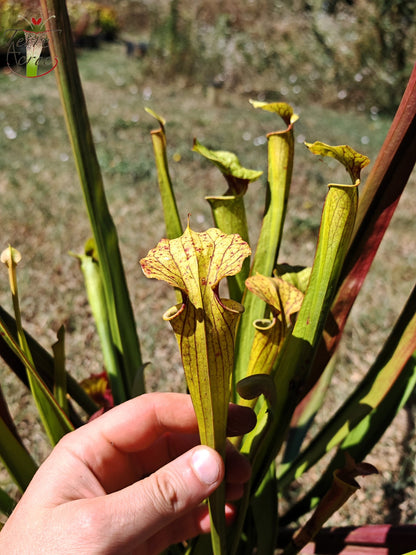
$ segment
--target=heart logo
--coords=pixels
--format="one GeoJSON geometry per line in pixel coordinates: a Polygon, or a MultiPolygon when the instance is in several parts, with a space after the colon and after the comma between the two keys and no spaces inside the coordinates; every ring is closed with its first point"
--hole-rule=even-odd
{"type": "Polygon", "coordinates": [[[32,24],[35,25],[40,25],[40,24],[42,20],[41,16],[39,19],[36,20],[33,16],[32,18],[32,24]]]}

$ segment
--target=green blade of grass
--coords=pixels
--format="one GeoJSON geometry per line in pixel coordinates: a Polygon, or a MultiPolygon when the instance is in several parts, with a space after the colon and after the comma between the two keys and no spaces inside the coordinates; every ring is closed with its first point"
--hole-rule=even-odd
{"type": "Polygon", "coordinates": [[[137,331],[118,244],[117,232],[107,204],[102,178],[93,141],[85,100],[83,93],[77,64],[68,14],[64,0],[41,0],[42,9],[47,28],[50,32],[50,46],[53,57],[59,61],[55,70],[67,127],[94,237],[97,247],[112,335],[113,348],[119,363],[120,382],[127,385],[127,389],[124,393],[124,398],[128,398],[134,383],[138,385],[140,393],[145,392],[143,368],[137,331]]]}

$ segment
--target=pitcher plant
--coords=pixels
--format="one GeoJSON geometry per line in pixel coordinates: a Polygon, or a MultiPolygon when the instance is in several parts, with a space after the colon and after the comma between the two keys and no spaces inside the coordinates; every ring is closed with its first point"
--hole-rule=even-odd
{"type": "MultiPolygon", "coordinates": [[[[227,412],[230,401],[252,407],[258,416],[255,429],[231,442],[251,463],[253,473],[237,506],[237,518],[229,529],[225,524],[225,493],[223,485],[208,500],[211,523],[211,538],[201,537],[170,547],[165,554],[214,555],[252,554],[274,555],[280,529],[290,527],[292,538],[282,547],[286,555],[301,551],[316,535],[327,520],[359,487],[357,478],[377,471],[364,460],[410,395],[416,383],[416,287],[412,292],[379,355],[351,394],[311,438],[313,421],[323,403],[337,359],[333,356],[344,330],[345,324],[416,161],[416,66],[385,142],[363,186],[360,178],[370,159],[345,144],[329,145],[318,141],[304,144],[314,156],[334,158],[348,173],[347,183],[330,183],[324,204],[312,267],[286,265],[280,254],[295,162],[295,134],[298,117],[289,103],[252,101],[248,109],[267,111],[273,126],[267,136],[264,212],[256,244],[247,221],[246,193],[252,182],[263,178],[263,170],[246,168],[235,153],[206,147],[196,139],[188,146],[217,167],[227,184],[223,193],[205,198],[211,208],[215,227],[200,231],[192,230],[192,214],[180,215],[167,159],[168,121],[150,108],[148,112],[159,124],[151,134],[167,237],[147,247],[148,254],[139,262],[146,277],[164,281],[175,290],[176,304],[158,316],[170,324],[179,346],[186,382],[196,412],[201,443],[214,448],[224,457],[227,438],[227,412]],[[278,506],[293,482],[328,454],[328,461],[287,509],[278,506]],[[295,532],[296,522],[315,509],[303,528],[295,532]]],[[[76,61],[65,0],[42,0],[43,18],[53,58],[59,59],[55,74],[93,236],[78,258],[103,351],[106,374],[99,377],[113,405],[145,392],[144,367],[139,340],[122,261],[115,224],[109,210],[76,61]]],[[[66,433],[83,422],[74,400],[88,417],[100,410],[91,395],[91,383],[84,389],[65,369],[64,332],[61,328],[51,355],[25,331],[17,294],[17,263],[21,255],[10,246],[2,255],[10,280],[15,317],[0,307],[0,354],[31,390],[52,446],[66,433]]],[[[0,458],[22,492],[38,467],[19,435],[0,389],[0,458]]],[[[9,515],[15,500],[0,488],[0,510],[9,515]]]]}

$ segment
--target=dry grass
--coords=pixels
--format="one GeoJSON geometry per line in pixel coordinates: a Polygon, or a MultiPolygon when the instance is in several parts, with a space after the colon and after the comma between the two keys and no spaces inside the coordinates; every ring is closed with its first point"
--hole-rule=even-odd
{"type": "MultiPolygon", "coordinates": [[[[177,191],[179,208],[184,222],[191,212],[193,226],[199,230],[212,225],[208,206],[202,198],[226,190],[221,175],[190,150],[193,136],[209,147],[236,151],[244,165],[257,169],[266,168],[266,146],[261,138],[281,124],[271,115],[253,111],[244,95],[224,91],[213,106],[201,87],[183,88],[179,79],[162,87],[157,79],[143,79],[138,60],[125,59],[121,45],[110,45],[97,52],[84,52],[79,60],[98,153],[104,175],[111,210],[119,231],[120,243],[145,360],[152,361],[146,376],[149,390],[184,390],[181,364],[173,336],[160,316],[175,300],[165,285],[144,279],[137,262],[164,234],[149,132],[155,123],[143,110],[147,105],[166,117],[172,175],[177,191]]],[[[19,267],[21,303],[26,329],[47,348],[55,341],[55,333],[63,322],[67,329],[67,368],[77,379],[101,370],[101,356],[78,265],[68,252],[81,250],[90,232],[66,134],[53,75],[31,81],[4,73],[0,75],[0,137],[1,249],[10,243],[21,251],[24,259],[19,267]]],[[[411,288],[415,268],[414,227],[416,195],[414,174],[353,312],[340,353],[340,360],[327,410],[333,410],[365,372],[383,342],[411,288]]],[[[319,161],[306,152],[301,142],[319,140],[334,144],[346,143],[374,157],[387,132],[389,120],[360,113],[340,113],[315,105],[298,107],[301,117],[297,130],[298,141],[292,195],[281,260],[296,264],[311,264],[327,182],[343,179],[343,172],[330,161],[319,161]]],[[[413,401],[400,415],[369,459],[381,470],[334,521],[338,524],[389,521],[410,522],[416,514],[416,504],[412,498],[413,475],[403,463],[415,451],[414,408],[413,401]]],[[[48,451],[29,398],[1,363],[0,379],[25,440],[40,461],[48,451]]],[[[263,181],[253,184],[248,193],[249,218],[255,243],[265,187],[263,181]]],[[[7,308],[11,308],[5,271],[0,282],[0,302],[7,308]]],[[[0,485],[9,484],[3,472],[0,485]]]]}

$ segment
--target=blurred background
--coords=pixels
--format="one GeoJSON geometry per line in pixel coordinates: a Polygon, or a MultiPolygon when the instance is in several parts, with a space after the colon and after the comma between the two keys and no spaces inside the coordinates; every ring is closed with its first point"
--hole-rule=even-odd
{"type": "MultiPolygon", "coordinates": [[[[247,94],[278,94],[298,102],[315,101],[333,105],[341,101],[343,106],[363,111],[392,112],[397,105],[414,61],[416,44],[415,22],[416,0],[212,0],[208,2],[203,0],[136,0],[108,1],[103,3],[70,0],[68,4],[75,40],[80,47],[99,47],[104,40],[124,43],[127,55],[142,59],[138,69],[143,75],[156,76],[165,81],[181,77],[184,85],[222,88],[247,94]]],[[[28,19],[39,12],[39,4],[30,0],[2,1],[0,5],[0,27],[3,33],[9,28],[21,28],[27,25],[22,16],[28,19]]]]}

